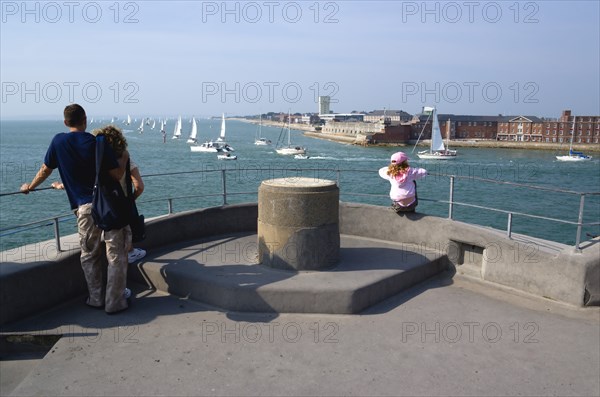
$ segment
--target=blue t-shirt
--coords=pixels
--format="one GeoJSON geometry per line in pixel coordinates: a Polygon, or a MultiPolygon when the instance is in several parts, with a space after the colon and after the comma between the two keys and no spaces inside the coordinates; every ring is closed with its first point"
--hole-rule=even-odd
{"type": "MultiPolygon", "coordinates": [[[[45,165],[52,169],[58,169],[72,209],[76,209],[81,205],[92,202],[93,190],[95,182],[95,158],[96,136],[86,132],[68,132],[55,135],[49,147],[44,160],[45,165]]],[[[107,143],[105,148],[102,168],[106,170],[117,168],[118,164],[113,151],[107,143]]]]}

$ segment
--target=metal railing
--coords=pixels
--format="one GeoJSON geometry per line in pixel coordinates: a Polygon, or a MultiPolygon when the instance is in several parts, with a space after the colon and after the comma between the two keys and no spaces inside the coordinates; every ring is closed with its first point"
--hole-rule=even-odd
{"type": "MultiPolygon", "coordinates": [[[[489,211],[506,214],[507,218],[506,236],[511,239],[513,220],[514,215],[528,218],[537,219],[576,226],[575,250],[580,251],[582,230],[584,226],[599,226],[600,222],[583,223],[585,196],[600,196],[600,192],[580,192],[548,188],[532,185],[481,178],[470,176],[460,176],[431,173],[428,175],[449,178],[449,200],[443,200],[424,198],[420,197],[419,200],[440,203],[448,205],[448,218],[453,220],[454,207],[458,206],[489,211]],[[564,193],[579,196],[579,209],[577,222],[561,219],[520,212],[511,211],[468,203],[455,201],[454,196],[456,180],[462,179],[475,180],[488,183],[508,185],[557,193],[564,193]]],[[[232,169],[222,169],[218,170],[204,170],[144,175],[143,178],[150,178],[160,176],[165,176],[202,173],[221,173],[221,191],[217,193],[191,195],[161,198],[139,201],[139,203],[146,203],[167,201],[167,215],[175,213],[173,204],[174,200],[179,200],[221,196],[223,205],[228,205],[228,197],[239,195],[257,195],[257,191],[232,192],[227,190],[227,172],[237,171],[232,169]]],[[[59,222],[74,215],[70,213],[56,216],[28,223],[0,229],[0,237],[48,225],[52,222],[54,226],[54,237],[56,242],[57,250],[61,252],[59,222]]],[[[253,171],[290,171],[300,173],[308,171],[314,172],[323,171],[331,172],[333,169],[319,168],[303,168],[262,169],[258,168],[253,171]]],[[[340,194],[347,196],[383,198],[389,198],[388,195],[367,193],[345,192],[340,189],[340,194]]],[[[341,172],[364,173],[374,174],[372,170],[344,170],[336,169],[336,183],[340,187],[341,172]]],[[[20,192],[1,193],[1,196],[20,194],[20,192]]],[[[38,190],[46,190],[52,188],[43,188],[38,190]]]]}

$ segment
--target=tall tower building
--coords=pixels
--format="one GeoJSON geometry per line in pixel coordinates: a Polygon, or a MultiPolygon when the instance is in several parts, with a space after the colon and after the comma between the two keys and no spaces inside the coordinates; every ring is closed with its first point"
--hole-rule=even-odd
{"type": "Polygon", "coordinates": [[[329,114],[330,112],[330,97],[328,96],[319,96],[319,114],[329,114]]]}

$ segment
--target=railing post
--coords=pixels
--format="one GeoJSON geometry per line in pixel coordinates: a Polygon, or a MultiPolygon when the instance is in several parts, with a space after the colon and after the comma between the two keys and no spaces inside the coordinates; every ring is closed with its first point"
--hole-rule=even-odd
{"type": "Polygon", "coordinates": [[[60,241],[60,235],[58,218],[55,217],[53,220],[54,226],[54,230],[56,246],[58,252],[62,252],[60,241]]]}
{"type": "Polygon", "coordinates": [[[580,252],[580,246],[582,229],[583,217],[584,207],[585,193],[580,194],[580,203],[577,229],[575,247],[575,251],[580,252]]]}
{"type": "Polygon", "coordinates": [[[173,214],[173,201],[172,203],[173,199],[171,198],[166,199],[168,200],[168,213],[169,215],[173,214]]]}
{"type": "Polygon", "coordinates": [[[452,174],[450,177],[450,183],[449,202],[449,213],[448,218],[451,219],[452,219],[453,215],[453,199],[454,181],[454,177],[452,174]]]}
{"type": "Polygon", "coordinates": [[[511,237],[512,229],[512,218],[513,214],[512,213],[508,213],[508,217],[507,232],[507,236],[510,240],[511,237]]]}
{"type": "Polygon", "coordinates": [[[222,169],[221,171],[222,175],[222,179],[223,195],[223,205],[227,205],[227,198],[226,179],[226,174],[225,169],[222,169]]]}

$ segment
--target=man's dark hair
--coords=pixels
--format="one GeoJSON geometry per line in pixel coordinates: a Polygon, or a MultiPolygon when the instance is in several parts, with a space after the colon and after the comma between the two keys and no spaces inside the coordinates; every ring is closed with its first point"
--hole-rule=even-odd
{"type": "Polygon", "coordinates": [[[76,127],[82,125],[86,119],[86,115],[85,111],[82,106],[76,104],[72,104],[65,107],[64,112],[64,119],[67,126],[72,127],[76,127]]]}

